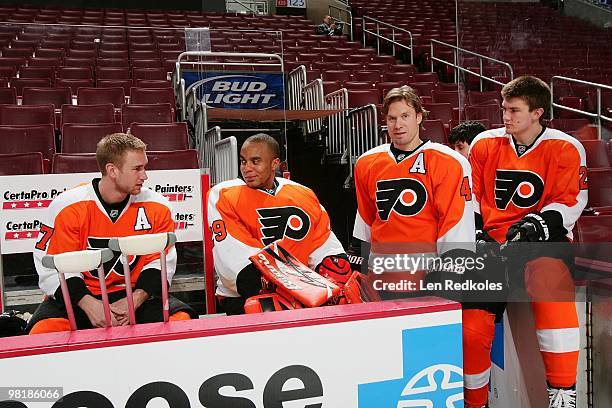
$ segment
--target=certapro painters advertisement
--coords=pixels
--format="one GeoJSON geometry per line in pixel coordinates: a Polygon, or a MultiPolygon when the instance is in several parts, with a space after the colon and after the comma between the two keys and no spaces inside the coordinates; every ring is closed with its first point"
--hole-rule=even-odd
{"type": "MultiPolygon", "coordinates": [[[[32,252],[37,239],[40,226],[40,220],[54,198],[66,190],[90,181],[96,177],[100,177],[99,173],[77,173],[73,174],[60,174],[5,176],[0,177],[1,208],[0,215],[0,250],[3,254],[32,252]]],[[[167,197],[172,205],[177,237],[179,241],[202,241],[202,222],[200,173],[196,168],[188,170],[164,170],[147,172],[149,179],[145,182],[145,186],[167,197]]]]}

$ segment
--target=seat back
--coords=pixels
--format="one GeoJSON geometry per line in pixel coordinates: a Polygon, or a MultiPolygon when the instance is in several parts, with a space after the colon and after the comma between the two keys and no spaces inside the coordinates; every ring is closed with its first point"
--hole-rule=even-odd
{"type": "Polygon", "coordinates": [[[27,153],[20,153],[0,154],[0,176],[36,174],[44,174],[43,154],[39,152],[29,152],[27,153]]]}
{"type": "Polygon", "coordinates": [[[99,104],[97,105],[62,105],[62,126],[67,123],[95,124],[104,123],[115,123],[115,116],[113,104],[99,104]]]}
{"type": "Polygon", "coordinates": [[[184,169],[195,169],[199,168],[197,154],[196,150],[191,149],[189,150],[163,151],[147,151],[148,163],[147,170],[161,170],[184,169]]]}
{"type": "Polygon", "coordinates": [[[130,133],[144,141],[147,145],[148,150],[160,151],[179,150],[185,150],[189,149],[187,125],[183,122],[175,123],[150,124],[136,123],[132,123],[130,127],[130,133]]]}
{"type": "Polygon", "coordinates": [[[27,125],[50,124],[54,124],[54,110],[53,105],[32,105],[28,106],[4,105],[0,107],[0,125],[27,125]]]}
{"type": "Polygon", "coordinates": [[[6,154],[11,153],[17,153],[40,152],[45,159],[50,159],[56,150],[55,145],[55,139],[54,126],[50,124],[41,124],[43,125],[19,126],[0,126],[0,153],[6,154]]]}
{"type": "Polygon", "coordinates": [[[104,88],[97,88],[89,87],[87,88],[79,88],[77,92],[77,104],[80,105],[111,104],[116,108],[120,108],[125,101],[125,92],[122,87],[104,88]]]}
{"type": "Polygon", "coordinates": [[[122,127],[120,123],[83,124],[73,123],[68,123],[63,126],[62,130],[61,149],[62,153],[95,153],[98,142],[104,137],[110,134],[122,132],[122,127]]]}
{"type": "Polygon", "coordinates": [[[136,122],[143,123],[169,123],[173,122],[172,109],[170,103],[163,103],[161,104],[124,104],[122,107],[122,122],[124,131],[127,131],[132,123],[136,122]]]}
{"type": "Polygon", "coordinates": [[[31,88],[27,87],[23,89],[23,94],[22,105],[37,105],[50,104],[54,106],[54,109],[60,109],[62,105],[72,103],[70,88],[31,88]]]}
{"type": "Polygon", "coordinates": [[[95,154],[66,154],[63,153],[59,154],[54,154],[52,162],[51,173],[57,174],[70,173],[75,173],[98,172],[99,170],[97,163],[95,154]]]}

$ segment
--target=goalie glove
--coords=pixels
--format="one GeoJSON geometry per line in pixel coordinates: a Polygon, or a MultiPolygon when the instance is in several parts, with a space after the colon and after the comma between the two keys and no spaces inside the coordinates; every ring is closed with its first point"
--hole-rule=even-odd
{"type": "Polygon", "coordinates": [[[333,255],[325,257],[316,269],[317,273],[325,277],[342,286],[348,281],[351,276],[352,272],[351,264],[349,262],[345,254],[333,255]]]}
{"type": "Polygon", "coordinates": [[[533,242],[546,241],[550,238],[547,222],[537,213],[531,213],[526,215],[520,220],[510,226],[506,235],[507,242],[533,242]]]}

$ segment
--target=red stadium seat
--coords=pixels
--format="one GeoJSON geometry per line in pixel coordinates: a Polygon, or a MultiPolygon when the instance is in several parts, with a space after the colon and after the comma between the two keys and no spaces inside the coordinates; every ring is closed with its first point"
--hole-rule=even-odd
{"type": "Polygon", "coordinates": [[[130,94],[130,103],[140,104],[163,103],[170,103],[174,110],[176,102],[174,91],[171,87],[161,88],[146,88],[132,87],[130,94]]]}
{"type": "Polygon", "coordinates": [[[419,96],[424,97],[431,97],[432,93],[437,87],[436,83],[432,82],[416,82],[412,81],[408,84],[418,93],[419,96]]]}
{"type": "Polygon", "coordinates": [[[36,57],[57,58],[63,58],[65,55],[65,50],[61,48],[39,48],[35,51],[35,55],[36,57]]]}
{"type": "Polygon", "coordinates": [[[50,79],[55,77],[55,71],[54,67],[48,67],[35,66],[31,67],[21,67],[19,70],[19,78],[35,78],[50,79]]]}
{"type": "Polygon", "coordinates": [[[438,119],[444,124],[448,125],[453,118],[453,114],[452,105],[449,103],[426,103],[428,104],[423,104],[423,108],[429,112],[428,119],[438,119]]]}
{"type": "Polygon", "coordinates": [[[54,68],[59,66],[61,62],[61,59],[56,57],[33,57],[28,59],[28,66],[31,67],[52,67],[54,68]]]}
{"type": "Polygon", "coordinates": [[[45,87],[51,87],[51,80],[47,78],[48,79],[40,78],[11,78],[10,83],[11,87],[15,88],[18,96],[22,96],[23,92],[23,88],[28,87],[42,88],[45,87]]]}
{"type": "Polygon", "coordinates": [[[57,74],[58,78],[71,79],[93,79],[93,75],[92,71],[90,67],[59,67],[57,74]]]}
{"type": "Polygon", "coordinates": [[[114,67],[96,66],[96,80],[107,79],[130,79],[130,72],[129,67],[114,67]]]}
{"type": "Polygon", "coordinates": [[[127,131],[132,123],[136,122],[143,123],[169,123],[173,122],[172,108],[169,103],[163,103],[161,104],[124,104],[122,107],[122,122],[124,131],[127,131]]]}
{"type": "Polygon", "coordinates": [[[374,89],[369,90],[349,90],[348,94],[349,100],[349,107],[354,108],[364,106],[370,104],[377,104],[381,103],[381,96],[378,90],[374,89]]]}
{"type": "Polygon", "coordinates": [[[132,77],[134,80],[143,79],[153,79],[158,80],[167,79],[167,71],[163,68],[134,68],[132,71],[132,77]]]}
{"type": "Polygon", "coordinates": [[[97,66],[100,67],[117,67],[124,68],[129,67],[129,62],[127,59],[115,58],[98,58],[97,61],[97,66]]]}
{"type": "Polygon", "coordinates": [[[54,110],[53,105],[34,105],[28,106],[4,105],[0,107],[0,125],[47,125],[45,124],[54,125],[54,110]]]}
{"type": "Polygon", "coordinates": [[[45,159],[50,159],[55,152],[55,138],[54,127],[50,124],[45,125],[19,126],[0,126],[0,153],[6,154],[9,153],[17,153],[40,152],[45,159]]]}
{"type": "Polygon", "coordinates": [[[612,167],[612,162],[611,164],[608,157],[607,146],[606,141],[602,140],[583,140],[581,142],[585,149],[586,153],[587,167],[590,168],[603,168],[612,167]]]}
{"type": "Polygon", "coordinates": [[[326,95],[330,93],[338,90],[342,88],[340,81],[323,81],[323,87],[324,95],[326,95]]]}
{"type": "Polygon", "coordinates": [[[16,104],[17,102],[17,96],[15,88],[0,88],[0,104],[16,104]]]}
{"type": "Polygon", "coordinates": [[[86,105],[105,104],[109,103],[113,104],[115,108],[120,108],[125,101],[125,92],[122,87],[106,88],[97,88],[90,87],[86,88],[79,88],[77,92],[77,105],[86,105]]]}
{"type": "Polygon", "coordinates": [[[398,82],[378,82],[374,84],[376,89],[380,91],[382,97],[384,98],[384,97],[391,89],[401,87],[402,83],[398,82]]]}
{"type": "Polygon", "coordinates": [[[458,108],[463,105],[463,101],[460,100],[460,95],[458,91],[447,91],[433,90],[432,95],[434,103],[450,103],[452,108],[458,108]]]}
{"type": "Polygon", "coordinates": [[[62,153],[95,153],[97,144],[102,138],[110,134],[122,132],[122,127],[120,123],[94,124],[83,124],[67,123],[62,127],[61,149],[62,153]]]}
{"type": "Polygon", "coordinates": [[[341,82],[350,81],[350,74],[348,71],[336,70],[330,70],[328,71],[323,71],[322,74],[323,80],[328,81],[339,81],[341,82]]]}
{"type": "MultiPolygon", "coordinates": [[[[559,104],[575,109],[584,110],[584,104],[582,99],[578,97],[572,96],[565,96],[560,98],[559,99],[559,104]]],[[[564,109],[559,109],[559,117],[566,119],[579,119],[585,116],[581,114],[576,112],[569,111],[564,109]]]]}
{"type": "Polygon", "coordinates": [[[588,190],[589,198],[588,205],[595,208],[600,207],[607,207],[612,206],[612,169],[608,168],[597,168],[595,169],[588,169],[588,183],[589,187],[588,190]]]}
{"type": "Polygon", "coordinates": [[[412,81],[415,82],[419,83],[424,82],[430,82],[435,83],[439,82],[438,76],[437,73],[433,72],[427,72],[423,73],[417,73],[413,74],[413,77],[412,81]]]}
{"type": "Polygon", "coordinates": [[[496,91],[487,91],[483,92],[473,91],[469,91],[468,94],[467,103],[470,105],[476,105],[487,104],[485,105],[493,104],[497,104],[501,107],[501,93],[496,91]]]}
{"type": "Polygon", "coordinates": [[[97,105],[62,105],[62,126],[67,123],[93,124],[108,123],[115,123],[115,114],[113,104],[99,104],[97,105]]]}
{"type": "Polygon", "coordinates": [[[91,70],[91,67],[95,66],[96,62],[95,57],[65,57],[63,61],[63,67],[89,67],[91,70]]]}
{"type": "Polygon", "coordinates": [[[27,153],[20,153],[0,154],[0,176],[36,174],[44,174],[43,154],[39,152],[29,152],[27,153]]]}
{"type": "Polygon", "coordinates": [[[561,119],[557,118],[550,121],[550,127],[556,129],[566,132],[574,131],[582,129],[589,126],[590,123],[588,119],[584,118],[580,119],[561,119]]]}
{"type": "Polygon", "coordinates": [[[373,83],[369,81],[346,81],[343,86],[349,90],[368,90],[375,89],[373,83]]]}
{"type": "Polygon", "coordinates": [[[435,119],[437,120],[427,120],[423,121],[423,128],[421,128],[419,132],[419,136],[423,139],[428,139],[434,142],[441,143],[448,143],[445,130],[442,121],[435,119]]]}
{"type": "Polygon", "coordinates": [[[161,170],[184,169],[195,169],[199,168],[198,158],[196,150],[178,150],[174,151],[147,151],[148,163],[147,170],[161,170]]]}
{"type": "Polygon", "coordinates": [[[491,123],[503,123],[501,112],[500,105],[496,104],[490,105],[481,105],[471,106],[469,105],[465,107],[465,115],[467,120],[472,120],[487,119],[491,123]]]}
{"type": "Polygon", "coordinates": [[[44,105],[49,104],[53,105],[55,109],[60,109],[63,104],[72,104],[72,96],[69,88],[33,88],[25,87],[23,90],[23,96],[22,105],[44,105]]]}
{"type": "Polygon", "coordinates": [[[99,172],[95,154],[65,154],[54,154],[52,162],[51,173],[57,174],[70,173],[76,173],[99,172]]]}
{"type": "Polygon", "coordinates": [[[353,77],[355,81],[363,81],[378,82],[380,79],[380,72],[378,71],[369,70],[365,70],[363,71],[354,71],[353,73],[353,77]]]}
{"type": "Polygon", "coordinates": [[[147,149],[159,151],[176,150],[185,150],[189,149],[187,126],[183,121],[178,123],[160,124],[151,124],[133,123],[130,127],[130,133],[144,141],[147,145],[147,149]]]}
{"type": "Polygon", "coordinates": [[[97,79],[96,82],[96,86],[100,88],[110,88],[119,87],[123,88],[126,96],[130,96],[131,87],[134,85],[132,79],[97,79]]]}
{"type": "Polygon", "coordinates": [[[140,79],[135,81],[135,87],[144,88],[161,88],[172,87],[172,83],[168,80],[146,80],[140,79]]]}

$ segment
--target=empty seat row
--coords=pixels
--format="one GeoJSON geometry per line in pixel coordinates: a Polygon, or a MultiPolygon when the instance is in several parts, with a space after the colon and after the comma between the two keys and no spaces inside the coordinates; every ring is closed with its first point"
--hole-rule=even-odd
{"type": "MultiPolygon", "coordinates": [[[[30,152],[28,153],[20,153],[0,154],[0,176],[34,174],[43,174],[48,172],[48,163],[40,152],[30,152]]],[[[160,151],[147,150],[147,155],[148,159],[147,170],[195,169],[199,167],[197,154],[196,150],[190,149],[186,150],[160,151]]],[[[51,162],[51,173],[59,174],[65,173],[99,172],[95,154],[71,154],[57,153],[53,155],[51,162]]]]}

